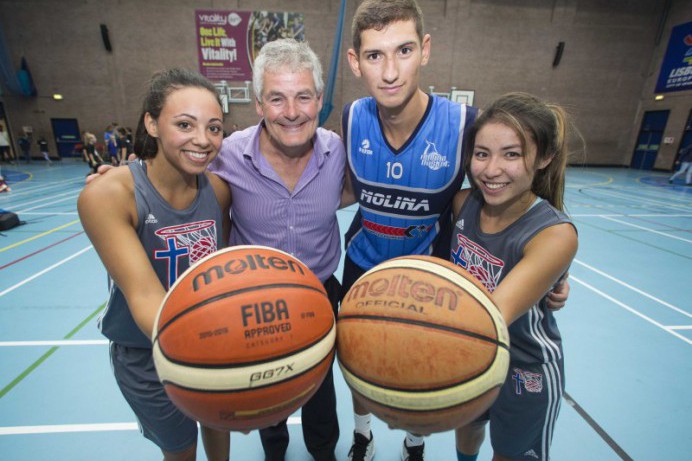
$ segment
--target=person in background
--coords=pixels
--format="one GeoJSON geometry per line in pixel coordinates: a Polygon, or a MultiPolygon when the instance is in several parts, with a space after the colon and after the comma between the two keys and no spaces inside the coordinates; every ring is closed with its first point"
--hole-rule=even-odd
{"type": "Polygon", "coordinates": [[[119,151],[117,146],[118,132],[117,133],[118,124],[115,122],[107,126],[104,132],[104,147],[109,157],[111,164],[116,166],[120,165],[119,151]]]}
{"type": "Polygon", "coordinates": [[[692,183],[692,144],[691,144],[680,150],[679,157],[676,163],[680,164],[679,170],[670,177],[668,181],[669,183],[673,183],[676,178],[685,174],[685,185],[690,186],[692,183]]]}
{"type": "Polygon", "coordinates": [[[52,160],[50,159],[50,155],[48,145],[48,143],[45,137],[41,136],[37,142],[38,146],[39,146],[39,150],[44,159],[49,165],[49,166],[52,165],[52,160]]]}
{"type": "Polygon", "coordinates": [[[18,141],[19,146],[22,151],[24,157],[27,164],[31,163],[31,138],[27,133],[21,132],[18,141]]]}
{"type": "Polygon", "coordinates": [[[0,166],[0,193],[7,192],[11,192],[11,188],[10,188],[2,174],[2,169],[0,166]]]}
{"type": "Polygon", "coordinates": [[[125,165],[127,163],[128,155],[134,151],[133,147],[129,142],[126,129],[123,127],[119,127],[116,131],[116,142],[118,153],[118,157],[121,165],[125,165]]]}
{"type": "Polygon", "coordinates": [[[0,123],[0,161],[4,161],[13,162],[14,158],[11,152],[10,145],[10,141],[9,136],[7,131],[5,131],[5,127],[0,123]]]}
{"type": "Polygon", "coordinates": [[[82,153],[85,160],[87,162],[93,173],[97,172],[99,166],[103,164],[103,160],[99,154],[96,149],[96,144],[97,140],[96,136],[92,133],[85,131],[83,134],[83,139],[82,143],[83,147],[82,153]]]}

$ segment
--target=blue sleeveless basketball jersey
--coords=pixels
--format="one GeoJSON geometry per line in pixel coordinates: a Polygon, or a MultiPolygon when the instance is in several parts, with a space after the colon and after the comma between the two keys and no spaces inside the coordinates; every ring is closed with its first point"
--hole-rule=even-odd
{"type": "Polygon", "coordinates": [[[416,254],[435,254],[447,259],[451,212],[451,201],[463,182],[464,133],[471,127],[478,113],[478,109],[431,95],[423,118],[411,136],[398,151],[389,145],[382,130],[375,100],[371,97],[358,100],[345,107],[342,120],[344,139],[352,182],[359,209],[346,235],[347,254],[354,263],[366,270],[393,257],[416,254]],[[437,241],[444,248],[437,252],[437,241]]]}

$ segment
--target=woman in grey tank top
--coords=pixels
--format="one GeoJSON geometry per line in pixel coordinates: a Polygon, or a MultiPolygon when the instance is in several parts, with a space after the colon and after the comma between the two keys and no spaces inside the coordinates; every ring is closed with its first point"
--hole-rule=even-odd
{"type": "MultiPolygon", "coordinates": [[[[109,302],[100,322],[102,333],[111,340],[110,354],[116,382],[138,419],[143,435],[160,447],[166,460],[195,459],[197,439],[197,423],[180,412],[167,397],[153,364],[150,338],[158,309],[168,289],[179,275],[194,262],[192,248],[186,247],[186,241],[171,237],[174,230],[198,228],[214,229],[205,238],[205,250],[210,253],[226,240],[228,209],[230,205],[230,192],[226,183],[206,171],[207,165],[218,155],[223,136],[223,115],[218,95],[212,83],[197,73],[184,69],[171,69],[154,75],[149,83],[134,144],[139,160],[90,182],[80,194],[78,208],[83,226],[114,283],[109,302]]],[[[229,455],[230,437],[228,433],[201,427],[208,459],[225,460],[229,455]]]]}
{"type": "Polygon", "coordinates": [[[509,328],[510,338],[510,365],[507,378],[498,398],[488,412],[476,421],[456,430],[457,460],[475,460],[485,435],[485,426],[489,421],[494,460],[547,460],[554,426],[564,388],[561,338],[551,309],[547,306],[546,295],[565,274],[577,250],[577,231],[562,209],[567,152],[565,143],[567,124],[563,110],[524,93],[512,93],[499,98],[477,120],[469,136],[471,145],[464,163],[473,187],[457,193],[454,202],[455,223],[451,245],[451,260],[469,271],[489,289],[509,328]]]}

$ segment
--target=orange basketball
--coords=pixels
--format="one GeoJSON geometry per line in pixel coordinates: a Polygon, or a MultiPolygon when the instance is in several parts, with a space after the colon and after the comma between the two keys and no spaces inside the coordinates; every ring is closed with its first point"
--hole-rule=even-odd
{"type": "Polygon", "coordinates": [[[343,374],[357,401],[374,414],[391,426],[419,434],[447,431],[466,424],[481,415],[495,400],[505,379],[509,362],[509,337],[505,323],[486,289],[465,270],[441,259],[425,256],[407,256],[390,260],[373,268],[356,281],[343,300],[337,322],[337,356],[343,374]]]}
{"type": "Polygon", "coordinates": [[[169,397],[185,414],[207,426],[220,429],[245,431],[271,426],[286,418],[305,403],[321,384],[333,360],[336,329],[331,304],[321,282],[302,262],[287,253],[263,246],[236,246],[219,251],[199,261],[182,274],[168,292],[158,313],[153,334],[153,356],[157,371],[169,397]]]}

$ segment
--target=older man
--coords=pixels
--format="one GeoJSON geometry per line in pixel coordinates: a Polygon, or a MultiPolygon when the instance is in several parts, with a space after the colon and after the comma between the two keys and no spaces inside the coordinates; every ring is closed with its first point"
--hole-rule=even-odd
{"type": "MultiPolygon", "coordinates": [[[[341,202],[345,165],[345,152],[340,138],[332,132],[318,127],[318,117],[322,104],[323,83],[321,66],[317,57],[307,44],[285,39],[268,43],[263,47],[254,64],[253,85],[256,97],[256,111],[262,118],[258,125],[233,133],[224,140],[220,154],[208,168],[230,184],[233,200],[231,213],[233,224],[229,241],[230,245],[258,244],[273,247],[292,254],[304,262],[323,282],[336,316],[341,286],[333,274],[340,260],[340,235],[336,215],[341,202]]],[[[339,434],[333,378],[331,369],[320,388],[302,409],[302,428],[307,449],[317,461],[336,460],[334,453],[339,434]]],[[[259,431],[267,460],[283,460],[289,441],[287,426],[285,420],[278,425],[259,431]]]]}

